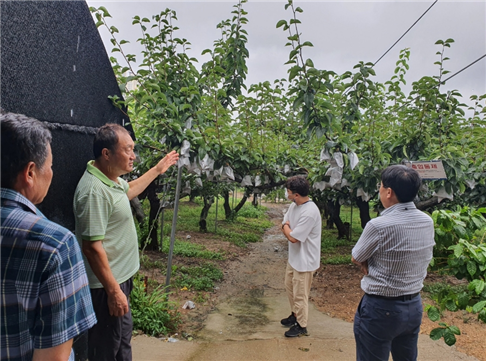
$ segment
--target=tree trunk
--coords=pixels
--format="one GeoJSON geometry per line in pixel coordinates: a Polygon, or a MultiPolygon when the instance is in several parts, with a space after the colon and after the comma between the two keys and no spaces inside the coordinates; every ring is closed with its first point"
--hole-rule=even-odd
{"type": "Polygon", "coordinates": [[[356,199],[356,202],[359,209],[360,214],[361,226],[364,229],[366,225],[371,219],[370,213],[369,210],[369,202],[367,201],[363,201],[361,197],[361,196],[356,199]]]}
{"type": "Polygon", "coordinates": [[[258,207],[258,195],[259,195],[258,193],[254,193],[253,198],[252,204],[254,207],[258,207]]]}
{"type": "Polygon", "coordinates": [[[429,208],[439,205],[438,198],[437,196],[434,196],[429,199],[424,201],[420,201],[416,203],[415,204],[417,209],[423,211],[429,208]]]}
{"type": "Polygon", "coordinates": [[[342,221],[340,217],[340,210],[341,206],[338,199],[334,200],[336,201],[329,200],[328,202],[328,206],[330,213],[330,218],[336,226],[338,230],[338,239],[347,238],[349,238],[349,225],[347,228],[346,226],[342,221]]]}
{"type": "Polygon", "coordinates": [[[134,197],[130,202],[130,204],[132,211],[132,212],[136,219],[140,226],[142,224],[145,216],[144,213],[142,205],[138,197],[134,197]]]}
{"type": "Polygon", "coordinates": [[[149,238],[148,236],[149,241],[147,245],[146,250],[150,250],[155,251],[159,249],[158,240],[158,224],[157,213],[160,206],[160,202],[157,196],[156,191],[156,186],[154,182],[151,182],[147,188],[147,197],[150,203],[150,209],[148,227],[149,231],[149,238]]]}
{"type": "Polygon", "coordinates": [[[236,207],[234,208],[233,213],[235,216],[239,211],[245,204],[249,196],[245,193],[244,195],[236,207]]]}
{"type": "Polygon", "coordinates": [[[207,232],[207,219],[209,211],[211,207],[214,202],[214,196],[204,196],[203,198],[204,204],[203,208],[201,211],[199,223],[199,230],[202,232],[207,232]]]}
{"type": "Polygon", "coordinates": [[[226,220],[227,220],[231,219],[232,215],[232,212],[230,204],[230,196],[229,191],[224,191],[222,195],[223,195],[224,201],[224,206],[225,216],[226,220]]]}

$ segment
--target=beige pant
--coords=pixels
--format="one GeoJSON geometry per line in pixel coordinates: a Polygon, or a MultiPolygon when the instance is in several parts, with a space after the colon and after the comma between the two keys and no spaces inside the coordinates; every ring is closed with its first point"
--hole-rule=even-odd
{"type": "Polygon", "coordinates": [[[307,327],[308,315],[308,303],[311,286],[313,278],[313,271],[309,272],[299,272],[293,269],[291,265],[287,263],[285,279],[285,285],[290,305],[292,310],[295,314],[298,322],[301,327],[307,327]]]}

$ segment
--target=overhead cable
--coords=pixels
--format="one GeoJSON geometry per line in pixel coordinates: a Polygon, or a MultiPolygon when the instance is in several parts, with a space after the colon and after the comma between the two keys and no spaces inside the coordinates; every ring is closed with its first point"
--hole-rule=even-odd
{"type": "Polygon", "coordinates": [[[391,49],[408,33],[418,22],[438,1],[439,0],[435,0],[435,2],[420,16],[398,40],[381,56],[377,61],[373,63],[373,66],[375,66],[391,49]]]}
{"type": "MultiPolygon", "coordinates": [[[[428,90],[432,90],[433,88],[437,88],[441,85],[443,85],[449,80],[462,72],[476,63],[482,59],[486,57],[486,53],[484,55],[480,57],[452,75],[450,76],[446,79],[442,81],[440,81],[435,85],[429,88],[428,90]]],[[[396,112],[399,110],[403,107],[407,105],[421,97],[421,94],[413,99],[402,105],[392,112],[396,112]]]]}

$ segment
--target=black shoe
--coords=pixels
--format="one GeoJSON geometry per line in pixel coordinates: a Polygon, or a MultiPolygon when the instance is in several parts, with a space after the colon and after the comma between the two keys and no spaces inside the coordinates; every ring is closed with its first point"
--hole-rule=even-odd
{"type": "Polygon", "coordinates": [[[291,329],[284,333],[286,337],[294,337],[307,336],[309,335],[305,327],[301,327],[296,321],[295,325],[290,328],[291,329]]]}
{"type": "Polygon", "coordinates": [[[295,325],[296,321],[297,322],[293,312],[292,312],[290,316],[287,318],[282,319],[281,322],[282,325],[285,326],[289,327],[295,325]]]}

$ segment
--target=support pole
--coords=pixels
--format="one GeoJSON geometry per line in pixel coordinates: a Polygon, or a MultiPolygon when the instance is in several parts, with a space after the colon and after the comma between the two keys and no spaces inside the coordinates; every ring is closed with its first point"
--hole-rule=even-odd
{"type": "Polygon", "coordinates": [[[218,210],[218,204],[219,198],[217,197],[219,197],[217,194],[216,199],[216,210],[215,225],[215,233],[217,230],[217,226],[218,210]]]}
{"type": "Polygon", "coordinates": [[[167,189],[167,184],[165,184],[163,190],[163,198],[161,202],[162,204],[161,219],[160,228],[161,226],[160,239],[160,250],[163,251],[163,237],[164,231],[163,233],[164,227],[164,220],[165,220],[164,216],[165,208],[166,195],[167,189]]]}
{"type": "Polygon", "coordinates": [[[180,190],[182,175],[182,166],[178,166],[178,170],[176,190],[175,194],[174,207],[172,226],[171,232],[170,243],[167,272],[166,279],[166,291],[168,294],[169,289],[171,274],[171,270],[173,251],[174,247],[177,219],[179,203],[180,190]]]}
{"type": "Polygon", "coordinates": [[[353,203],[351,203],[351,213],[350,224],[349,239],[351,242],[352,237],[352,233],[353,219],[353,203]]]}

